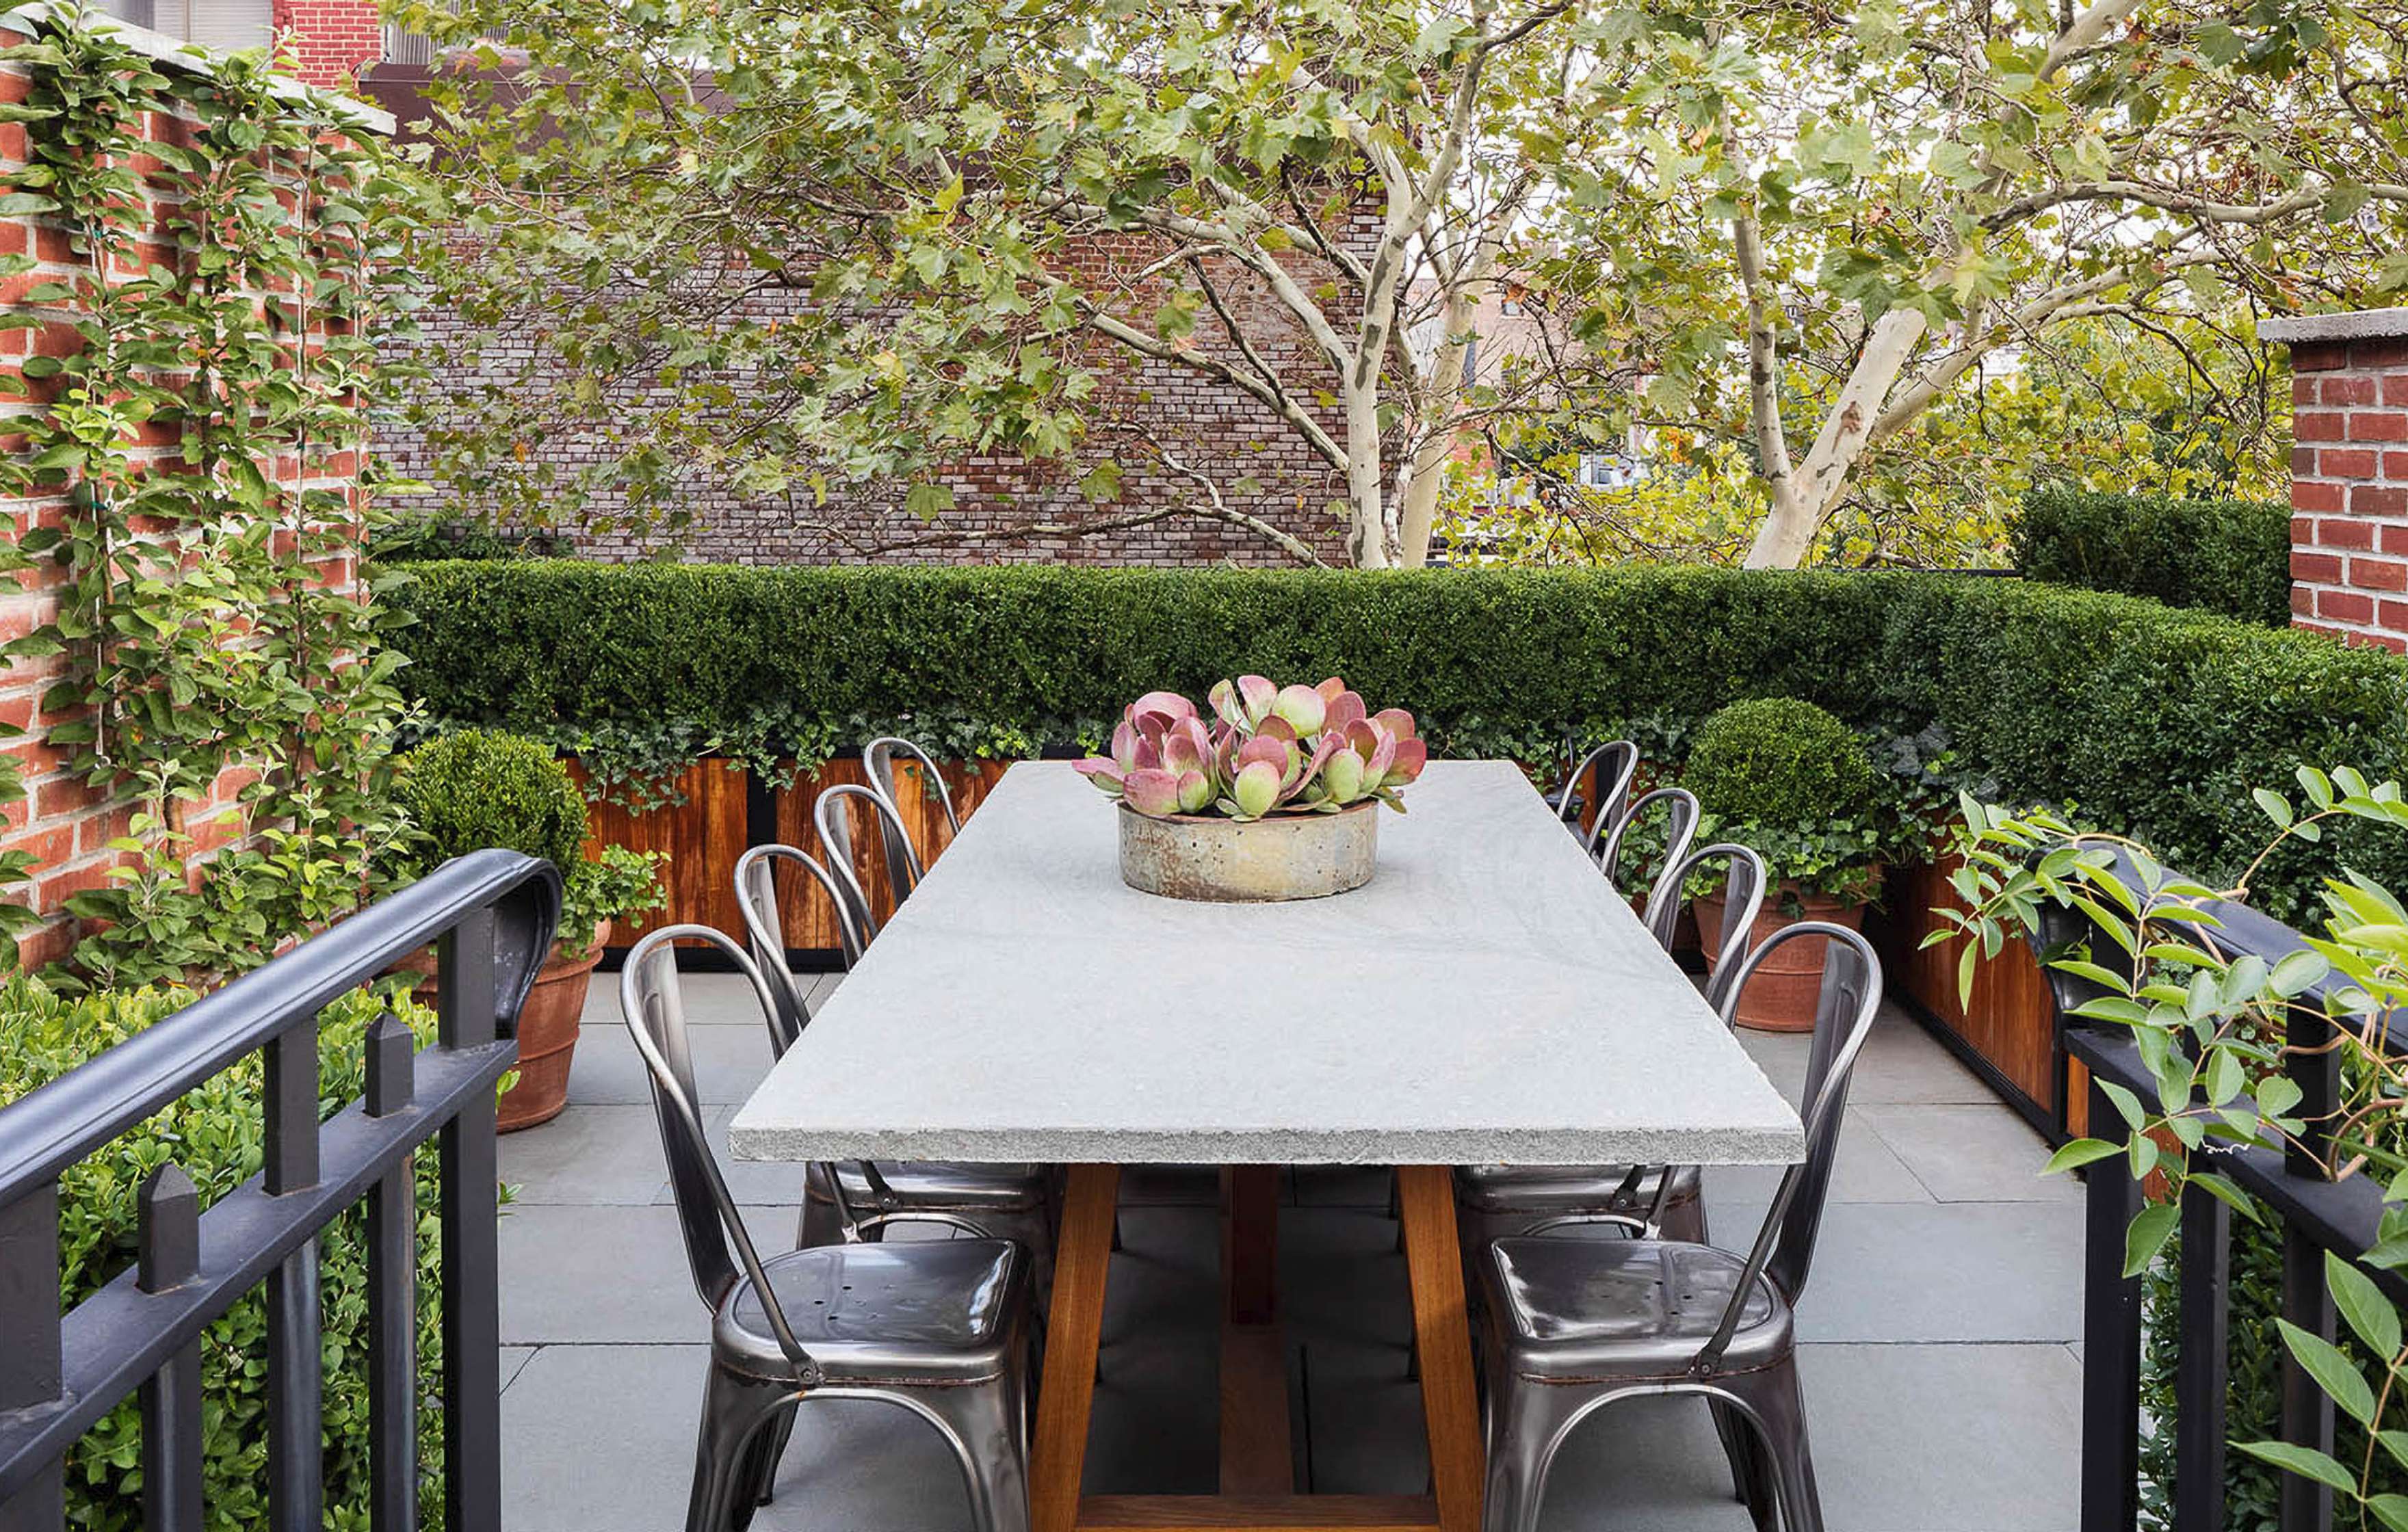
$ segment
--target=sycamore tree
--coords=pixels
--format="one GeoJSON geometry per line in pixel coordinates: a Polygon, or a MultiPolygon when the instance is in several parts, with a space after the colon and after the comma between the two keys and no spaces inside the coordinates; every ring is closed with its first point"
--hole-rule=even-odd
{"type": "Polygon", "coordinates": [[[1912,428],[1985,371],[2044,350],[2066,326],[2135,326],[2183,348],[2186,336],[2240,314],[2240,341],[2256,308],[2368,304],[2408,285],[2408,106],[2401,81],[2408,13],[2387,0],[2251,0],[2240,6],[2166,0],[1863,0],[1844,7],[1794,0],[1745,7],[1673,1],[1598,17],[1601,68],[1581,103],[1605,152],[1568,171],[1569,192],[1540,209],[1559,283],[1593,297],[1577,334],[1588,347],[1642,357],[1653,373],[1635,412],[1652,425],[1743,448],[1762,510],[1745,562],[1783,567],[1803,563],[1882,451],[1912,447],[1912,428]]]}
{"type": "MultiPolygon", "coordinates": [[[[1240,507],[1229,465],[1202,463],[1171,435],[1130,429],[1125,379],[1135,366],[1188,374],[1241,396],[1324,465],[1347,559],[1368,568],[1424,561],[1449,455],[1482,419],[1629,389],[1636,361],[1543,331],[1508,371],[1473,362],[1472,314],[1501,280],[1531,265],[1540,210],[1566,194],[1565,167],[1591,160],[1599,22],[1570,0],[1248,0],[1214,5],[1134,0],[472,0],[405,13],[454,53],[433,91],[430,147],[448,237],[424,263],[468,324],[452,396],[432,411],[441,479],[508,513],[556,509],[601,485],[672,523],[698,474],[750,496],[812,508],[860,486],[900,484],[931,528],[893,547],[1122,527],[1176,513],[1232,522],[1308,560],[1308,542],[1240,507]],[[1091,515],[995,530],[949,529],[945,465],[994,453],[1048,462],[1096,502],[1091,515]],[[1178,505],[1114,510],[1122,480],[1140,466],[1191,488],[1178,505]],[[563,480],[527,443],[566,431],[595,444],[581,480],[563,480]]],[[[1554,294],[1569,313],[1588,299],[1559,271],[1554,294]]]]}

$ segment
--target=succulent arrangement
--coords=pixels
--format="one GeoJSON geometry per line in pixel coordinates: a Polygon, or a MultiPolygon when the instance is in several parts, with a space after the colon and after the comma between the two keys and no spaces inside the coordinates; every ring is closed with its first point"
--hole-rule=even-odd
{"type": "Polygon", "coordinates": [[[1413,715],[1397,708],[1370,713],[1362,698],[1335,676],[1316,685],[1277,685],[1264,677],[1249,675],[1215,683],[1207,698],[1214,718],[1210,723],[1188,697],[1166,691],[1150,692],[1126,708],[1111,737],[1111,754],[1080,761],[1076,767],[1105,793],[1148,817],[1215,813],[1243,822],[1281,813],[1336,812],[1377,797],[1402,811],[1398,791],[1417,778],[1427,761],[1427,744],[1417,736],[1413,715]]]}

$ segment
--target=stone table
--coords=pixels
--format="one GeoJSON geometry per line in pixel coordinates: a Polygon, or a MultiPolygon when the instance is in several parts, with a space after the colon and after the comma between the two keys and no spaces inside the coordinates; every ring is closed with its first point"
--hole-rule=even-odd
{"type": "Polygon", "coordinates": [[[1481,1460],[1449,1167],[1459,1164],[1784,1163],[1803,1156],[1800,1121],[1512,764],[1437,761],[1406,794],[1410,813],[1383,815],[1378,874],[1367,887],[1325,901],[1207,906],[1129,890],[1117,876],[1115,810],[1064,763],[1014,766],[731,1124],[732,1152],[748,1160],[917,1159],[1069,1164],[1031,1477],[1036,1532],[1107,1526],[1478,1527],[1481,1460]],[[1120,1166],[1161,1161],[1251,1167],[1335,1163],[1397,1166],[1431,1448],[1434,1496],[1394,1499],[1280,1496],[1263,1456],[1285,1453],[1284,1394],[1269,1291],[1270,1173],[1231,1171],[1230,1300],[1225,1331],[1223,1486],[1225,1497],[1087,1497],[1078,1495],[1120,1166]]]}

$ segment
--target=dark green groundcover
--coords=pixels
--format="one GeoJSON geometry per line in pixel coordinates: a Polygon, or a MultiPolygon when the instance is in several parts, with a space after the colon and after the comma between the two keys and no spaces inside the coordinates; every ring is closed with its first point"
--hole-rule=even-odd
{"type": "MultiPolygon", "coordinates": [[[[1656,753],[1677,758],[1691,726],[1725,703],[1748,696],[1803,696],[1864,729],[1904,735],[1940,726],[1970,773],[2012,800],[2069,805],[2085,820],[2136,836],[2202,876],[2232,874],[2264,837],[2248,788],[2288,783],[2299,762],[2355,765],[2377,780],[2408,771],[2408,667],[2393,656],[2147,601],[2039,584],[1935,574],[1793,573],[1653,566],[1601,571],[1268,572],[1024,567],[737,567],[520,561],[423,564],[394,598],[416,621],[397,634],[406,684],[440,723],[502,725],[580,750],[607,769],[668,766],[708,752],[818,759],[881,728],[901,728],[946,754],[1010,754],[1097,738],[1126,700],[1161,686],[1198,694],[1217,677],[1248,669],[1286,680],[1340,673],[1374,705],[1412,708],[1440,752],[1555,762],[1568,745],[1635,730],[1656,753]]],[[[2310,874],[2359,843],[2341,835],[2261,876],[2260,903],[2292,914],[2310,874]]]]}

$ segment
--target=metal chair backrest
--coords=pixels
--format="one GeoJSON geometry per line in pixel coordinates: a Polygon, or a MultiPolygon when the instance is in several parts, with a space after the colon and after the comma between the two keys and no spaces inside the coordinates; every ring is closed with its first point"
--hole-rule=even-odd
{"type": "Polygon", "coordinates": [[[844,889],[851,906],[855,931],[864,948],[881,928],[856,869],[852,803],[867,805],[890,873],[893,902],[897,909],[925,873],[894,804],[873,788],[858,784],[838,784],[823,789],[813,808],[813,821],[826,866],[844,889]]]}
{"type": "Polygon", "coordinates": [[[1801,1101],[1806,1157],[1786,1170],[1752,1249],[1745,1270],[1714,1336],[1697,1361],[1710,1367],[1729,1343],[1758,1278],[1768,1276],[1794,1304],[1805,1288],[1823,1216],[1853,1069],[1871,1030],[1884,994],[1880,959],[1863,935],[1830,923],[1800,922],[1774,933],[1746,955],[1726,1002],[1725,1020],[1733,1021],[1739,997],[1770,954],[1790,942],[1819,937],[1827,939],[1822,984],[1801,1101]]]}
{"type": "Polygon", "coordinates": [[[933,786],[949,828],[957,833],[962,824],[942,774],[931,754],[918,743],[901,737],[884,736],[873,739],[862,749],[865,769],[871,784],[899,809],[901,802],[895,780],[895,762],[897,755],[908,756],[919,763],[924,782],[933,786]]]}
{"type": "Polygon", "coordinates": [[[1579,791],[1581,781],[1594,771],[1596,812],[1590,829],[1583,838],[1584,846],[1593,858],[1627,811],[1630,792],[1641,759],[1637,745],[1628,739],[1617,739],[1595,748],[1573,766],[1557,789],[1558,816],[1577,830],[1584,801],[1579,791]]]}
{"type": "MultiPolygon", "coordinates": [[[[1651,807],[1660,804],[1663,808],[1665,852],[1659,867],[1668,870],[1685,859],[1696,834],[1700,813],[1698,802],[1690,791],[1678,787],[1655,788],[1630,804],[1619,823],[1606,838],[1597,854],[1598,863],[1611,883],[1622,890],[1621,860],[1634,831],[1649,817],[1651,807]]],[[[1656,893],[1651,893],[1647,908],[1652,912],[1661,889],[1660,879],[1656,893]]]]}
{"type": "Polygon", "coordinates": [[[850,894],[821,862],[796,848],[781,843],[752,847],[740,855],[734,873],[735,889],[751,954],[767,981],[777,1006],[772,1041],[780,1056],[810,1021],[807,997],[810,983],[788,964],[784,924],[777,895],[777,875],[780,864],[797,866],[810,875],[828,897],[836,912],[842,960],[847,969],[859,959],[862,944],[854,924],[850,894]]]}
{"type": "Polygon", "coordinates": [[[778,1302],[738,1210],[708,1143],[698,1106],[674,945],[683,939],[715,946],[747,978],[767,1018],[775,1018],[775,1003],[770,985],[738,943],[709,925],[682,924],[659,928],[646,935],[627,955],[619,979],[622,1014],[648,1071],[678,1214],[695,1287],[706,1307],[714,1311],[741,1274],[751,1280],[781,1351],[807,1382],[815,1381],[819,1371],[798,1342],[778,1302]]]}
{"type": "Polygon", "coordinates": [[[1723,887],[1724,911],[1718,931],[1698,933],[1711,956],[1711,976],[1704,994],[1708,1003],[1720,1012],[1739,976],[1768,891],[1769,877],[1762,858],[1750,848],[1737,843],[1720,842],[1692,852],[1659,878],[1645,915],[1652,934],[1668,952],[1672,948],[1687,883],[1703,868],[1717,861],[1727,863],[1723,887]]]}

